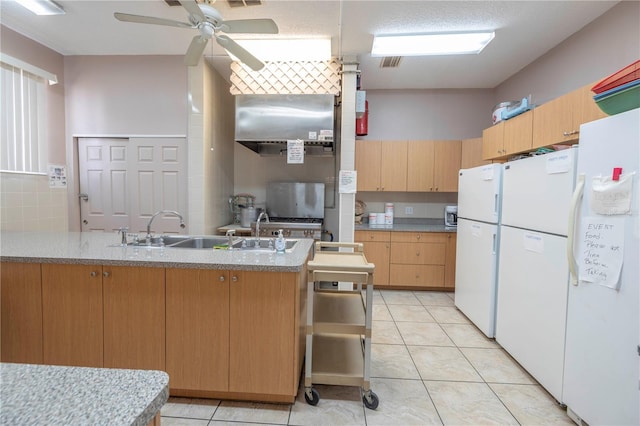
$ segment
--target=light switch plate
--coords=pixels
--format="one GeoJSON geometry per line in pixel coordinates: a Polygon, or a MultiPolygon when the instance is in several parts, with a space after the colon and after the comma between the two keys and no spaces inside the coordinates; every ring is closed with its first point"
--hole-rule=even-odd
{"type": "Polygon", "coordinates": [[[405,208],[405,214],[409,215],[413,215],[413,208],[412,206],[408,206],[406,207],[405,208]]]}

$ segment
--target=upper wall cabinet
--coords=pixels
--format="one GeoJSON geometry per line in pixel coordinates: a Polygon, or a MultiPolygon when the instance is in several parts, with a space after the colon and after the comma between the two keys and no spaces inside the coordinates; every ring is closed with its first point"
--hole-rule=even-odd
{"type": "Polygon", "coordinates": [[[482,150],[483,146],[483,138],[478,138],[466,139],[461,141],[461,160],[460,169],[466,169],[492,163],[488,160],[483,160],[482,150]]]}
{"type": "Polygon", "coordinates": [[[355,163],[357,174],[357,191],[398,191],[402,192],[407,190],[407,141],[379,141],[357,140],[355,146],[355,163]]]}
{"type": "Polygon", "coordinates": [[[532,144],[533,111],[528,111],[508,120],[503,121],[483,131],[483,139],[482,158],[485,160],[497,159],[522,152],[531,150],[532,144]]]}
{"type": "Polygon", "coordinates": [[[461,141],[455,140],[437,140],[435,141],[409,141],[407,151],[408,155],[407,162],[407,191],[414,192],[458,192],[458,173],[461,162],[461,141]]]}
{"type": "Polygon", "coordinates": [[[593,99],[590,89],[594,84],[590,84],[544,104],[534,109],[533,141],[532,148],[536,148],[574,141],[579,138],[579,129],[581,124],[606,117],[605,113],[601,111],[593,99]]]}

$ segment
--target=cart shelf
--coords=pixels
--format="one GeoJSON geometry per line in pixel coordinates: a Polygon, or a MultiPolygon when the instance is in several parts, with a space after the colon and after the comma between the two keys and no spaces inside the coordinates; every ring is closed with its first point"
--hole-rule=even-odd
{"type": "Polygon", "coordinates": [[[378,405],[378,397],[370,388],[371,338],[374,264],[367,262],[363,252],[363,245],[359,243],[342,243],[316,242],[314,258],[307,263],[308,270],[306,355],[305,374],[305,400],[312,405],[319,403],[319,393],[312,387],[313,383],[335,385],[360,386],[362,390],[362,398],[366,408],[375,409],[378,405]],[[323,281],[337,281],[355,284],[357,291],[338,291],[321,289],[318,284],[323,281]],[[362,290],[364,286],[366,289],[364,299],[362,290]]]}

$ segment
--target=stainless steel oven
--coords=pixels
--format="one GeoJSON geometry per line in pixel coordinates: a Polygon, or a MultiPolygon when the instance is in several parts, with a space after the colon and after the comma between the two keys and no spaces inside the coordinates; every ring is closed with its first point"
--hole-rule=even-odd
{"type": "MultiPolygon", "coordinates": [[[[321,183],[273,182],[268,184],[266,201],[267,213],[269,217],[269,222],[262,221],[259,226],[261,237],[275,237],[280,228],[286,238],[311,238],[321,240],[324,215],[324,203],[325,185],[321,183]]],[[[251,226],[253,236],[256,232],[256,223],[252,222],[251,226]]]]}

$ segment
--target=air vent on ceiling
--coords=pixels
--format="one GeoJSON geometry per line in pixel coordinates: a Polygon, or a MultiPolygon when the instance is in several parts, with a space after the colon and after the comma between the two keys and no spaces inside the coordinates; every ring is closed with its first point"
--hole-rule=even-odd
{"type": "Polygon", "coordinates": [[[382,68],[393,68],[398,67],[402,57],[398,56],[393,56],[391,57],[384,57],[381,59],[380,66],[382,68]]]}
{"type": "Polygon", "coordinates": [[[177,0],[165,0],[166,3],[170,6],[181,6],[180,2],[177,0]]]}
{"type": "Polygon", "coordinates": [[[250,6],[261,5],[261,0],[227,0],[228,4],[232,7],[243,7],[250,6]]]}

